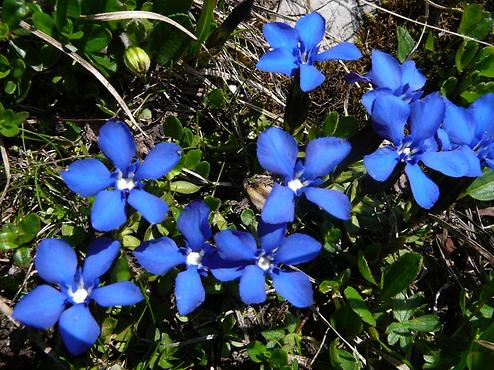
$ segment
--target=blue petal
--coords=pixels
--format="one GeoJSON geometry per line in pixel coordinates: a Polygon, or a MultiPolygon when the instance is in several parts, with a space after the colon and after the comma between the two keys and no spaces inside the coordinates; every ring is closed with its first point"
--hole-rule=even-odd
{"type": "Polygon", "coordinates": [[[250,260],[255,258],[255,254],[257,250],[257,246],[255,238],[250,233],[233,230],[224,230],[214,235],[216,245],[219,250],[220,255],[223,259],[235,261],[250,260]]]}
{"type": "Polygon", "coordinates": [[[93,228],[99,231],[110,231],[118,228],[126,222],[127,218],[125,207],[126,207],[126,201],[124,193],[118,190],[110,191],[106,190],[97,194],[96,198],[91,210],[91,221],[93,228]]]}
{"type": "Polygon", "coordinates": [[[477,177],[482,176],[481,162],[480,161],[476,153],[468,146],[465,145],[460,148],[460,150],[463,154],[463,156],[465,161],[468,165],[468,170],[465,176],[472,177],[477,177]]]}
{"type": "Polygon", "coordinates": [[[41,278],[48,282],[63,285],[71,285],[73,282],[77,267],[77,257],[73,248],[68,243],[63,240],[49,238],[47,239],[43,239],[36,251],[35,262],[35,267],[41,278]]]}
{"type": "Polygon", "coordinates": [[[296,23],[295,28],[298,32],[299,37],[302,42],[303,46],[306,50],[310,50],[316,47],[322,40],[324,36],[325,30],[325,19],[320,14],[316,12],[311,13],[306,15],[299,19],[296,23]]]}
{"type": "Polygon", "coordinates": [[[491,136],[494,135],[494,126],[493,122],[494,112],[494,94],[489,93],[476,100],[470,107],[476,124],[476,136],[480,137],[483,135],[491,136]]]}
{"type": "Polygon", "coordinates": [[[177,275],[175,291],[177,308],[180,315],[186,315],[196,309],[200,305],[202,304],[205,298],[205,292],[196,265],[189,265],[186,271],[181,272],[177,275]]]}
{"type": "Polygon", "coordinates": [[[179,249],[173,240],[167,237],[161,237],[163,238],[143,242],[140,246],[133,251],[133,254],[136,258],[139,264],[147,271],[152,274],[159,275],[164,274],[177,265],[185,263],[186,259],[185,255],[181,253],[179,249]]]}
{"type": "Polygon", "coordinates": [[[446,104],[445,117],[443,125],[444,130],[446,131],[451,141],[458,144],[464,144],[469,145],[473,143],[476,132],[475,131],[475,125],[473,117],[470,110],[457,106],[449,101],[447,101],[446,104]]]}
{"type": "MultiPolygon", "coordinates": [[[[449,137],[447,133],[444,129],[440,128],[439,130],[438,128],[437,134],[438,144],[440,144],[440,150],[446,151],[451,149],[451,142],[449,137]]],[[[439,147],[435,149],[436,152],[439,148],[439,147]]]]}
{"type": "Polygon", "coordinates": [[[344,77],[345,81],[350,84],[358,82],[363,81],[371,83],[371,80],[367,77],[354,72],[349,72],[351,73],[347,73],[344,77]]]}
{"type": "Polygon", "coordinates": [[[152,224],[156,224],[161,223],[165,219],[168,212],[168,206],[166,202],[160,198],[143,190],[136,189],[132,189],[129,193],[128,198],[128,203],[142,215],[148,222],[152,224]]]}
{"type": "Polygon", "coordinates": [[[267,252],[270,252],[279,246],[282,241],[284,240],[286,231],[287,223],[276,224],[272,224],[266,223],[260,220],[257,230],[258,235],[261,243],[261,247],[267,252]]]}
{"type": "Polygon", "coordinates": [[[414,61],[410,60],[405,62],[401,67],[402,73],[402,85],[408,84],[410,88],[414,91],[419,90],[425,86],[426,80],[425,76],[417,69],[414,61]]]}
{"type": "Polygon", "coordinates": [[[115,283],[102,287],[98,288],[91,292],[90,298],[95,300],[97,304],[104,307],[133,305],[143,300],[144,298],[138,286],[129,281],[123,281],[115,283]]]}
{"type": "Polygon", "coordinates": [[[285,23],[279,22],[272,22],[264,24],[263,29],[263,33],[271,48],[275,49],[282,48],[288,49],[290,51],[298,47],[298,32],[289,25],[285,23]]]}
{"type": "Polygon", "coordinates": [[[395,149],[389,146],[377,149],[374,153],[364,156],[364,164],[369,175],[374,179],[378,181],[385,181],[389,178],[396,166],[399,160],[399,156],[395,149]]]}
{"type": "Polygon", "coordinates": [[[63,343],[69,352],[73,355],[78,355],[88,350],[96,341],[100,334],[100,327],[91,314],[87,306],[83,304],[77,304],[64,311],[62,314],[59,321],[59,328],[63,343]]]}
{"type": "Polygon", "coordinates": [[[83,268],[83,279],[85,283],[92,284],[97,279],[108,271],[116,257],[117,257],[120,251],[120,242],[106,237],[102,237],[95,240],[89,245],[83,268]]]}
{"type": "Polygon", "coordinates": [[[70,164],[67,170],[61,172],[61,176],[64,181],[71,190],[85,197],[92,196],[100,191],[113,185],[114,181],[110,172],[103,163],[95,159],[83,159],[70,164]]]}
{"type": "Polygon", "coordinates": [[[297,60],[293,54],[288,50],[284,48],[280,48],[269,51],[261,57],[259,61],[256,65],[256,68],[262,71],[267,72],[280,73],[284,74],[288,76],[292,76],[294,71],[298,68],[297,60]]]}
{"type": "Polygon", "coordinates": [[[181,149],[178,145],[171,143],[160,143],[153,148],[148,154],[145,159],[136,172],[134,179],[138,181],[145,179],[150,179],[155,180],[164,176],[172,169],[176,166],[180,159],[181,149]]]}
{"type": "Polygon", "coordinates": [[[393,94],[392,90],[391,90],[387,88],[376,88],[370,91],[369,91],[363,95],[361,101],[364,106],[369,114],[373,113],[372,112],[372,106],[374,102],[374,101],[377,97],[387,95],[391,95],[393,94]]]}
{"type": "Polygon", "coordinates": [[[376,132],[384,138],[391,140],[394,144],[399,144],[404,136],[404,128],[410,114],[410,109],[409,105],[399,98],[392,95],[386,95],[382,96],[378,96],[374,101],[372,108],[372,112],[373,126],[376,132]]]}
{"type": "Polygon", "coordinates": [[[418,164],[410,164],[410,163],[405,166],[405,172],[409,180],[410,186],[414,197],[416,201],[422,208],[429,209],[434,205],[437,200],[439,196],[439,189],[437,185],[429,179],[423,171],[418,164]]]}
{"type": "Polygon", "coordinates": [[[314,59],[319,62],[330,60],[336,60],[351,61],[356,60],[362,57],[361,51],[352,43],[347,42],[343,42],[325,51],[318,54],[314,59]]]}
{"type": "Polygon", "coordinates": [[[49,285],[39,285],[21,299],[15,306],[12,313],[12,317],[25,325],[40,329],[47,329],[53,326],[59,318],[65,307],[64,304],[67,297],[49,285]]]}
{"type": "Polygon", "coordinates": [[[278,269],[277,271],[272,273],[271,276],[275,290],[281,296],[296,307],[303,308],[311,306],[313,302],[313,293],[310,281],[306,274],[299,272],[285,272],[278,269]]]}
{"type": "Polygon", "coordinates": [[[278,224],[286,222],[292,222],[294,218],[295,196],[294,192],[287,187],[276,183],[273,187],[272,190],[267,199],[262,210],[261,217],[264,222],[274,224],[278,224]]]}
{"type": "Polygon", "coordinates": [[[311,187],[304,188],[304,193],[308,200],[317,205],[332,216],[342,220],[350,220],[351,204],[347,195],[339,191],[321,188],[311,187]]]}
{"type": "Polygon", "coordinates": [[[409,124],[410,122],[410,134],[415,141],[419,141],[424,140],[435,135],[444,119],[445,107],[443,99],[436,91],[435,93],[430,94],[424,98],[416,101],[410,105],[411,108],[409,124]]]}
{"type": "Polygon", "coordinates": [[[351,151],[351,146],[348,141],[334,137],[322,137],[309,142],[306,149],[303,175],[305,179],[313,179],[325,176],[332,172],[335,168],[351,151]]]}
{"type": "Polygon", "coordinates": [[[309,235],[299,233],[295,233],[287,237],[275,252],[274,257],[274,263],[277,264],[281,263],[289,265],[295,265],[308,262],[314,259],[320,252],[322,247],[320,243],[309,235]]]}
{"type": "Polygon", "coordinates": [[[274,127],[268,129],[259,135],[257,142],[257,155],[259,162],[264,169],[278,175],[282,175],[287,178],[292,179],[294,175],[295,164],[297,159],[298,151],[297,143],[291,135],[285,131],[279,128],[274,127]]]}
{"type": "Polygon", "coordinates": [[[239,288],[239,293],[242,301],[246,304],[255,304],[262,303],[266,300],[265,279],[265,272],[261,268],[256,265],[250,265],[245,267],[244,271],[240,279],[239,288]]]}
{"type": "Polygon", "coordinates": [[[123,172],[125,178],[127,171],[132,162],[132,159],[136,151],[135,143],[132,134],[126,125],[122,122],[114,120],[110,120],[100,128],[98,144],[101,150],[105,155],[108,158],[113,162],[115,166],[123,172]]]}
{"type": "Polygon", "coordinates": [[[400,64],[395,58],[388,54],[377,50],[372,50],[372,69],[369,74],[373,83],[376,87],[389,88],[394,91],[395,90],[402,86],[402,69],[400,64]]]}
{"type": "Polygon", "coordinates": [[[307,92],[311,91],[319,86],[323,83],[325,79],[325,75],[320,72],[314,65],[308,64],[300,64],[300,87],[302,91],[307,92]]]}
{"type": "Polygon", "coordinates": [[[184,208],[177,221],[177,228],[182,233],[192,249],[197,251],[201,249],[204,242],[211,238],[212,234],[208,219],[210,210],[206,203],[202,201],[194,201],[184,208]]]}
{"type": "Polygon", "coordinates": [[[246,265],[246,261],[236,261],[226,260],[219,258],[203,258],[203,265],[207,265],[210,271],[217,280],[224,282],[231,281],[240,278],[246,265]]]}
{"type": "Polygon", "coordinates": [[[469,164],[462,151],[458,150],[452,150],[454,151],[434,152],[427,152],[421,155],[420,160],[428,167],[435,170],[440,172],[447,176],[454,177],[461,177],[466,175],[469,171],[469,164]]]}

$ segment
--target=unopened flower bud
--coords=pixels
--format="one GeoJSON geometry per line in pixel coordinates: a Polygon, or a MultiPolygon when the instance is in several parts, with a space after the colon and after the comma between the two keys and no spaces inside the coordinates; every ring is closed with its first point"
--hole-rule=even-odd
{"type": "Polygon", "coordinates": [[[124,61],[126,66],[133,74],[138,75],[144,75],[148,70],[150,66],[151,61],[146,51],[141,48],[136,46],[133,46],[128,48],[125,52],[124,57],[124,61]]]}

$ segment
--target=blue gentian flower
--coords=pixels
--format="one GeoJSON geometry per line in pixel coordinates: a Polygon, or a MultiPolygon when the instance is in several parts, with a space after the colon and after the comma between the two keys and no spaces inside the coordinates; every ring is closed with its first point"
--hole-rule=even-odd
{"type": "Polygon", "coordinates": [[[298,151],[297,142],[290,134],[279,128],[270,128],[260,134],[257,143],[257,157],[262,167],[267,170],[283,177],[283,184],[275,183],[271,192],[267,199],[263,208],[261,217],[264,222],[275,224],[294,221],[294,213],[295,199],[303,194],[311,202],[317,205],[330,214],[339,219],[346,220],[350,218],[351,205],[347,196],[341,192],[318,187],[323,183],[322,178],[328,175],[350,152],[351,146],[347,141],[334,137],[328,137],[318,138],[309,142],[306,149],[304,163],[297,159],[298,151]]]}
{"type": "Polygon", "coordinates": [[[342,60],[349,61],[359,59],[362,55],[359,49],[352,43],[344,42],[322,52],[319,52],[319,44],[323,39],[325,31],[325,20],[318,12],[313,12],[299,19],[294,28],[287,24],[279,22],[268,23],[264,25],[263,32],[266,39],[272,49],[261,57],[256,67],[263,71],[281,73],[292,77],[296,71],[300,70],[300,86],[302,91],[307,92],[316,88],[324,82],[325,76],[314,66],[315,62],[321,62],[331,60],[342,60]]]}
{"type": "Polygon", "coordinates": [[[212,271],[216,278],[221,281],[229,281],[240,277],[239,291],[242,301],[247,304],[255,304],[264,302],[266,298],[265,279],[269,276],[277,293],[293,305],[301,308],[310,306],[313,302],[313,293],[311,284],[307,275],[302,272],[288,272],[282,269],[279,265],[296,265],[311,261],[320,253],[321,244],[310,236],[300,233],[296,233],[286,237],[286,224],[268,224],[260,222],[258,228],[258,234],[260,242],[258,249],[256,240],[250,233],[234,230],[224,230],[218,233],[214,237],[220,256],[225,260],[235,262],[237,267],[232,268],[233,272],[225,275],[224,270],[212,271]]]}
{"type": "Polygon", "coordinates": [[[442,127],[447,135],[440,135],[443,146],[449,148],[457,148],[460,146],[466,146],[474,151],[474,158],[471,163],[471,172],[470,176],[478,176],[482,175],[481,168],[487,166],[494,170],[494,94],[490,93],[478,99],[467,108],[460,107],[455,105],[451,102],[447,100],[445,120],[442,127]]]}
{"type": "Polygon", "coordinates": [[[363,95],[362,102],[370,115],[372,108],[372,104],[377,96],[390,95],[396,96],[408,103],[412,102],[420,98],[423,93],[422,88],[424,87],[426,80],[425,76],[417,69],[414,61],[410,60],[402,64],[394,57],[384,52],[377,50],[373,50],[371,55],[372,63],[372,69],[365,77],[351,72],[346,78],[348,82],[365,81],[369,82],[373,85],[374,89],[363,95]]]}
{"type": "Polygon", "coordinates": [[[85,197],[96,196],[91,212],[91,221],[94,228],[100,231],[108,231],[117,229],[127,221],[126,208],[127,202],[143,216],[149,223],[156,224],[162,222],[165,218],[168,211],[168,206],[165,201],[143,190],[144,185],[143,180],[148,179],[157,180],[173,169],[180,159],[181,148],[177,145],[172,143],[160,143],[151,150],[144,161],[132,161],[136,150],[135,142],[129,129],[123,122],[110,120],[100,128],[98,144],[102,152],[113,162],[115,169],[111,173],[103,163],[95,159],[86,159],[73,162],[61,175],[68,187],[73,191],[85,197]]]}
{"type": "Polygon", "coordinates": [[[469,175],[471,150],[466,146],[450,151],[440,151],[436,139],[437,132],[444,119],[445,108],[443,98],[437,93],[432,93],[424,98],[408,104],[398,97],[391,95],[376,97],[372,107],[372,116],[379,134],[391,142],[378,149],[373,153],[364,157],[364,163],[369,175],[377,181],[384,181],[388,179],[397,164],[401,162],[405,164],[405,172],[408,178],[414,198],[421,207],[428,209],[434,205],[439,196],[439,188],[422,170],[420,163],[447,176],[454,177],[460,177],[469,175]],[[404,134],[407,127],[408,135],[404,134]]]}
{"type": "Polygon", "coordinates": [[[127,281],[119,282],[99,287],[99,278],[109,269],[120,250],[120,242],[106,238],[99,238],[92,242],[89,246],[85,262],[82,268],[78,268],[76,253],[70,245],[63,240],[55,239],[43,239],[36,251],[35,266],[40,277],[49,283],[58,285],[58,289],[48,285],[39,285],[21,299],[14,308],[13,317],[25,325],[40,329],[47,329],[58,323],[59,328],[63,343],[69,352],[74,355],[79,355],[91,347],[96,341],[100,334],[101,329],[88,308],[91,299],[99,305],[105,307],[131,305],[140,302],[143,298],[141,291],[134,283],[127,281]]]}
{"type": "Polygon", "coordinates": [[[179,248],[172,239],[165,237],[155,240],[143,242],[133,253],[141,266],[151,274],[162,275],[177,266],[182,264],[186,265],[186,270],[178,274],[176,278],[175,293],[178,312],[182,315],[187,315],[198,307],[205,300],[205,292],[201,280],[201,275],[206,276],[217,252],[207,243],[212,234],[208,219],[210,211],[206,203],[202,201],[194,201],[182,210],[177,222],[177,228],[183,234],[185,241],[184,246],[179,248]]]}

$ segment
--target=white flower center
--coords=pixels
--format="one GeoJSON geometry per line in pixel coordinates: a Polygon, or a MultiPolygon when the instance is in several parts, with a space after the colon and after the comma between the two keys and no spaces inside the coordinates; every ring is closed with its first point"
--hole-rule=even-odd
{"type": "Polygon", "coordinates": [[[202,260],[203,254],[202,252],[190,252],[187,256],[186,260],[186,264],[189,265],[194,265],[198,266],[200,265],[202,260]]]}
{"type": "Polygon", "coordinates": [[[85,302],[88,296],[88,292],[86,289],[82,288],[78,288],[75,292],[69,291],[69,295],[70,295],[74,303],[79,304],[85,302]]]}
{"type": "Polygon", "coordinates": [[[289,183],[288,181],[288,187],[295,193],[299,192],[297,191],[304,187],[304,184],[300,181],[301,180],[297,178],[293,180],[292,179],[289,183]]]}
{"type": "Polygon", "coordinates": [[[119,178],[117,182],[117,189],[122,191],[123,190],[132,190],[135,186],[135,181],[134,183],[133,178],[130,177],[128,178],[119,178]]]}
{"type": "Polygon", "coordinates": [[[409,156],[412,150],[410,147],[406,147],[404,148],[400,148],[398,151],[399,154],[403,154],[407,156],[409,156]]]}
{"type": "Polygon", "coordinates": [[[261,269],[265,271],[268,270],[271,266],[271,260],[270,258],[265,256],[260,256],[257,262],[257,264],[261,269]]]}

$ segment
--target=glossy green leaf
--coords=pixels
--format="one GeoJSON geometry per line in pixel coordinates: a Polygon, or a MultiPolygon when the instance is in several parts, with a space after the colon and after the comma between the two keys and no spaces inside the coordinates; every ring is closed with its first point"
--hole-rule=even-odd
{"type": "Polygon", "coordinates": [[[481,76],[490,78],[494,78],[494,47],[486,47],[481,50],[478,62],[476,67],[477,73],[481,76]]]}
{"type": "Polygon", "coordinates": [[[90,53],[96,52],[101,50],[108,46],[112,38],[112,33],[106,28],[102,26],[96,25],[92,25],[90,29],[85,32],[85,38],[84,51],[90,53]]]}
{"type": "Polygon", "coordinates": [[[415,279],[422,267],[422,257],[419,253],[411,252],[403,255],[386,269],[383,274],[382,285],[382,289],[380,299],[384,301],[406,289],[415,279]]]}
{"type": "Polygon", "coordinates": [[[20,267],[25,268],[27,268],[30,264],[32,260],[32,257],[29,248],[26,247],[22,247],[17,249],[14,253],[13,258],[14,263],[20,267]]]}
{"type": "Polygon", "coordinates": [[[170,189],[171,191],[183,194],[192,194],[198,192],[201,188],[201,186],[196,185],[192,183],[185,181],[176,181],[170,183],[170,189]]]}
{"type": "Polygon", "coordinates": [[[436,315],[426,315],[418,317],[414,319],[402,322],[402,325],[408,329],[413,331],[424,332],[434,332],[440,330],[441,326],[439,319],[436,315]]]}
{"type": "Polygon", "coordinates": [[[415,40],[411,36],[406,27],[398,26],[396,31],[398,44],[398,48],[397,55],[400,62],[403,63],[406,61],[408,56],[413,49],[415,45],[415,40]]]}
{"type": "Polygon", "coordinates": [[[494,200],[494,172],[491,168],[486,168],[482,176],[475,179],[466,191],[468,195],[475,199],[483,201],[487,201],[494,200]]]}
{"type": "Polygon", "coordinates": [[[344,333],[349,336],[352,337],[356,336],[362,332],[363,328],[363,324],[361,319],[359,315],[350,307],[345,305],[339,308],[333,315],[333,317],[337,330],[344,333]]]}
{"type": "Polygon", "coordinates": [[[255,341],[248,344],[247,349],[247,353],[249,357],[253,362],[258,363],[262,363],[266,357],[266,350],[267,352],[265,345],[258,341],[255,341]]]}
{"type": "Polygon", "coordinates": [[[458,71],[462,71],[469,66],[472,61],[473,61],[478,50],[478,44],[474,41],[468,40],[464,40],[461,44],[456,53],[455,58],[455,64],[458,71]]]}
{"type": "Polygon", "coordinates": [[[353,311],[359,315],[362,319],[364,321],[370,325],[375,326],[376,322],[374,318],[367,305],[356,289],[350,286],[344,290],[344,294],[348,302],[353,311]]]}
{"type": "Polygon", "coordinates": [[[340,370],[357,370],[362,368],[359,363],[351,353],[343,349],[338,348],[339,341],[340,340],[336,339],[331,342],[329,350],[329,355],[331,364],[335,369],[340,370]]]}
{"type": "Polygon", "coordinates": [[[476,38],[483,39],[489,34],[492,29],[493,24],[493,20],[490,13],[483,9],[482,5],[473,3],[471,4],[467,4],[464,9],[463,14],[460,25],[458,29],[459,33],[476,38]]]}
{"type": "Polygon", "coordinates": [[[3,0],[2,5],[2,19],[8,26],[13,27],[17,25],[19,21],[29,13],[29,9],[26,5],[24,0],[3,0]]]}
{"type": "Polygon", "coordinates": [[[177,140],[180,140],[183,134],[183,127],[181,122],[176,116],[172,116],[170,115],[165,119],[164,128],[164,134],[167,136],[177,140]]]}
{"type": "Polygon", "coordinates": [[[214,14],[214,10],[216,6],[217,0],[204,0],[203,4],[196,31],[196,35],[199,42],[204,42],[209,35],[211,31],[213,18],[214,14]]]}
{"type": "Polygon", "coordinates": [[[19,227],[23,234],[20,240],[21,243],[27,243],[35,238],[41,227],[40,218],[36,214],[32,213],[27,216],[20,222],[19,227]]]}
{"type": "Polygon", "coordinates": [[[358,263],[358,268],[362,276],[369,282],[377,286],[378,285],[371,271],[366,258],[364,254],[360,251],[359,250],[357,265],[358,263]]]}

